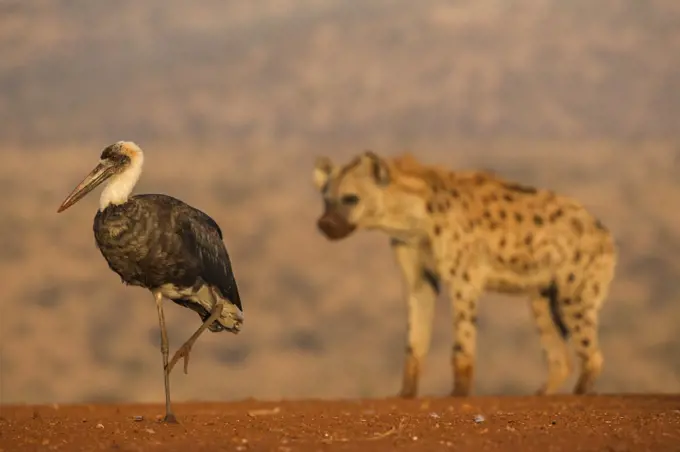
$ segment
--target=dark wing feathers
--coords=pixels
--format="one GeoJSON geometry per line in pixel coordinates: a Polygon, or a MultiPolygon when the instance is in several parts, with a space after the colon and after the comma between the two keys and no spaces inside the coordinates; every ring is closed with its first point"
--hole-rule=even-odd
{"type": "Polygon", "coordinates": [[[210,216],[203,212],[197,209],[191,207],[187,205],[190,211],[189,218],[194,218],[200,222],[198,223],[205,223],[211,227],[211,229],[215,230],[219,236],[220,240],[224,239],[223,238],[222,232],[217,222],[213,220],[210,216]]]}
{"type": "Polygon", "coordinates": [[[241,310],[243,311],[237,285],[226,248],[222,240],[222,233],[216,222],[206,214],[183,203],[183,208],[177,220],[177,229],[188,251],[197,257],[201,266],[201,276],[204,281],[220,290],[221,294],[241,310]]]}
{"type": "MultiPolygon", "coordinates": [[[[207,214],[171,196],[158,194],[139,194],[130,199],[144,215],[155,215],[155,225],[174,229],[176,237],[169,237],[159,248],[166,248],[165,253],[176,254],[176,259],[182,262],[186,268],[170,269],[163,267],[153,284],[160,284],[173,280],[181,284],[193,284],[196,276],[219,290],[222,296],[242,310],[241,302],[236,281],[232,270],[231,263],[223,239],[222,231],[216,222],[207,214]]],[[[162,241],[163,231],[156,231],[156,240],[162,241]]]]}

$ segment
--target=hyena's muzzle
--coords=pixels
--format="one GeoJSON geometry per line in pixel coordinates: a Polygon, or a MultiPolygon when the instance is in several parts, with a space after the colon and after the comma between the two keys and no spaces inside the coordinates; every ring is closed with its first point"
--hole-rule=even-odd
{"type": "Polygon", "coordinates": [[[338,212],[337,208],[327,204],[325,208],[324,212],[317,222],[317,226],[329,240],[340,240],[350,235],[357,227],[346,220],[348,219],[338,212]]]}

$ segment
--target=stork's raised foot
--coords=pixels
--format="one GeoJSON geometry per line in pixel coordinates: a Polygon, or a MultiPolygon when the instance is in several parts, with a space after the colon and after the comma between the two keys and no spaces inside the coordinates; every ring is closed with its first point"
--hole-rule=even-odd
{"type": "Polygon", "coordinates": [[[184,359],[184,373],[188,375],[188,369],[189,355],[194,342],[194,341],[189,340],[178,349],[168,364],[165,370],[168,374],[171,372],[177,362],[182,358],[184,359]]]}
{"type": "Polygon", "coordinates": [[[188,374],[188,367],[189,355],[192,347],[198,338],[220,315],[224,305],[224,301],[218,298],[214,293],[214,289],[210,288],[210,293],[213,298],[214,304],[211,314],[196,331],[176,352],[171,360],[165,367],[165,371],[168,376],[179,359],[184,358],[184,370],[185,374],[188,374]]]}

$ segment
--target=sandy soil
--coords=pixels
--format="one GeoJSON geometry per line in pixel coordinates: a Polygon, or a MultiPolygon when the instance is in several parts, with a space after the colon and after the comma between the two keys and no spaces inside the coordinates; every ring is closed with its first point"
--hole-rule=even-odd
{"type": "Polygon", "coordinates": [[[272,402],[244,401],[229,403],[177,403],[175,409],[181,424],[168,425],[159,422],[163,407],[156,405],[2,406],[0,420],[0,448],[1,452],[42,450],[181,451],[209,451],[222,450],[245,451],[265,450],[280,451],[377,450],[536,451],[680,451],[680,396],[594,396],[584,397],[559,396],[550,398],[526,397],[397,400],[391,399],[344,401],[290,401],[272,402]]]}

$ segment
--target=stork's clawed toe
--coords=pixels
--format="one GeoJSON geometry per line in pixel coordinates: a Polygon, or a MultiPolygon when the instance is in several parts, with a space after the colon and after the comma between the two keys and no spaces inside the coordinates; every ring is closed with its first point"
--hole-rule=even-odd
{"type": "Polygon", "coordinates": [[[189,357],[191,349],[193,344],[186,343],[180,347],[176,352],[168,364],[166,368],[166,372],[170,373],[174,367],[177,362],[182,358],[184,359],[184,373],[188,375],[188,369],[189,357]]]}

